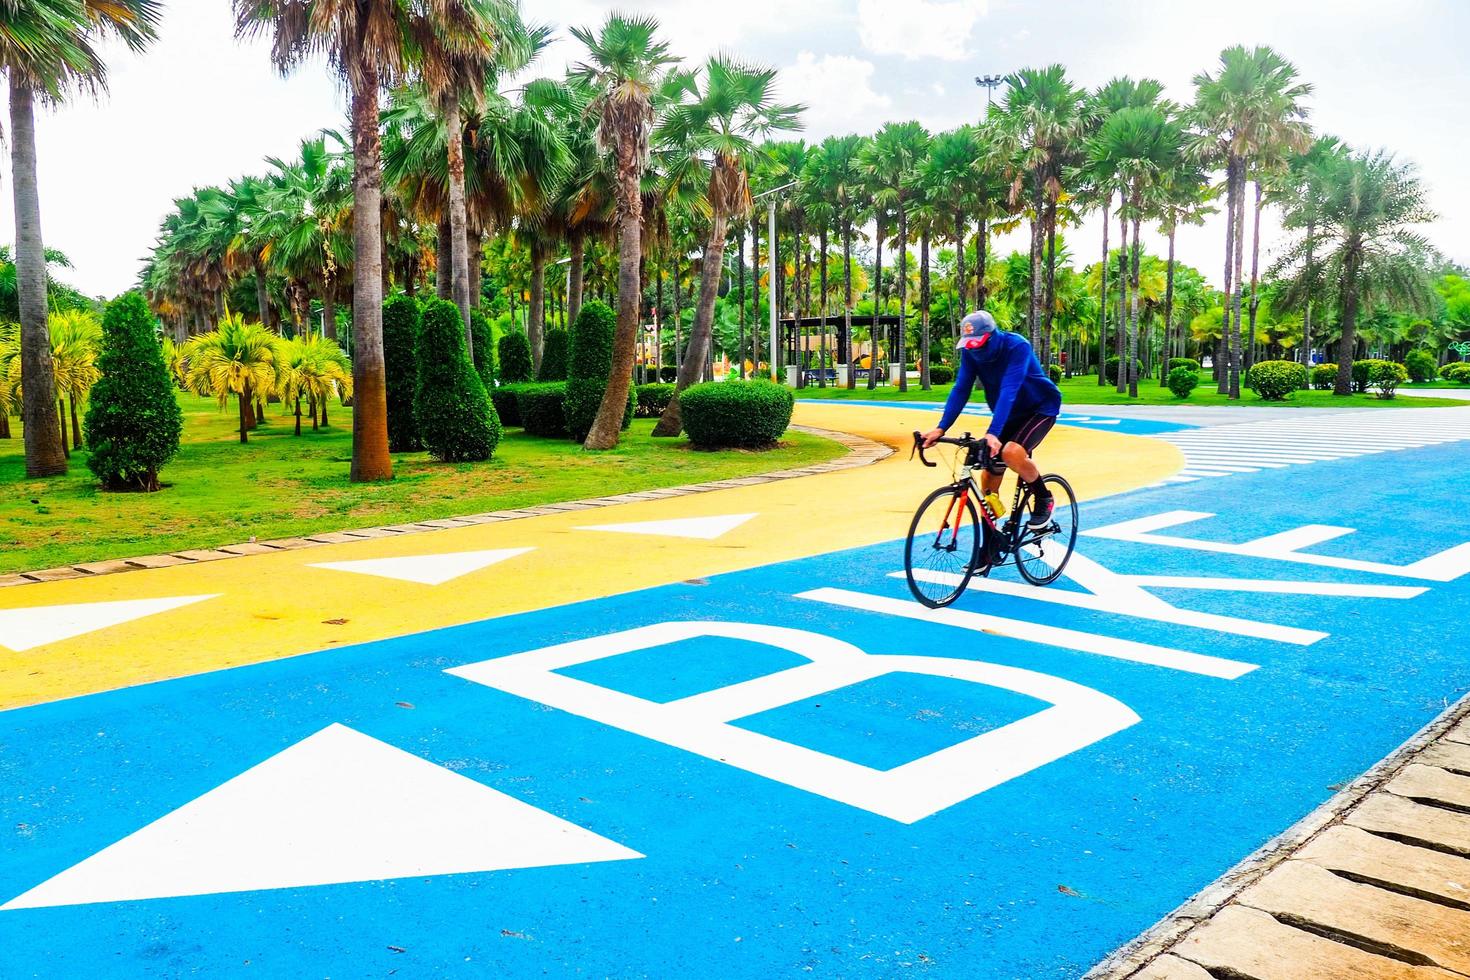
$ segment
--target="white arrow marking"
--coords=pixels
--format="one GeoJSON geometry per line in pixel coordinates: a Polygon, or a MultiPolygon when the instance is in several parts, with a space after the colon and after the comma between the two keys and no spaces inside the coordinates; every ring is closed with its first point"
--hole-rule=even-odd
{"type": "Polygon", "coordinates": [[[218,594],[127,600],[0,610],[0,646],[21,652],[213,598],[218,594]]]}
{"type": "Polygon", "coordinates": [[[314,563],[311,567],[376,576],[428,585],[438,585],[528,552],[533,548],[517,548],[347,561],[342,562],[314,563]]]}
{"type": "Polygon", "coordinates": [[[576,530],[679,537],[706,540],[714,540],[739,527],[759,515],[755,513],[748,513],[708,517],[675,519],[630,523],[575,527],[576,530]]]}

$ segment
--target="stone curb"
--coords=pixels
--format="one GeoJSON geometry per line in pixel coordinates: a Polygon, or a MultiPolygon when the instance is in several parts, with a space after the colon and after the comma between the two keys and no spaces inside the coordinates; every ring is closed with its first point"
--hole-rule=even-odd
{"type": "Polygon", "coordinates": [[[791,425],[790,430],[833,440],[850,450],[846,456],[829,462],[752,476],[515,509],[402,524],[321,533],[292,538],[234,544],[211,549],[182,550],[174,553],[122,559],[98,560],[58,568],[0,575],[0,588],[199,563],[357,541],[432,532],[446,529],[607,507],[630,503],[750,486],[868,466],[895,454],[893,448],[863,437],[809,426],[791,425]]]}

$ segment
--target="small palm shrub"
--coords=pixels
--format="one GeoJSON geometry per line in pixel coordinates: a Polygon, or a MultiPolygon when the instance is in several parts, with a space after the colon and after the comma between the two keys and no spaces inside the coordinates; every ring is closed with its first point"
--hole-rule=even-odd
{"type": "Polygon", "coordinates": [[[776,443],[789,426],[794,406],[792,390],[763,380],[747,382],[732,381],[694,385],[686,389],[680,397],[685,430],[692,444],[704,448],[734,447],[747,448],[765,448],[776,443]]]}
{"type": "Polygon", "coordinates": [[[939,364],[933,364],[930,369],[930,375],[931,383],[935,385],[944,385],[953,384],[955,373],[953,368],[947,365],[939,364]]]}
{"type": "Polygon", "coordinates": [[[108,306],[102,321],[103,341],[97,365],[102,375],[91,390],[91,402],[86,414],[85,437],[90,453],[87,464],[106,490],[159,490],[158,472],[177,452],[183,427],[182,413],[175,397],[175,379],[171,376],[154,333],[154,318],[141,294],[133,292],[120,297],[108,306]]]}
{"type": "Polygon", "coordinates": [[[473,341],[473,364],[483,383],[488,386],[494,378],[494,350],[493,333],[490,322],[480,309],[472,309],[470,313],[471,336],[473,341]]]}
{"type": "Polygon", "coordinates": [[[547,330],[543,340],[543,350],[538,380],[542,382],[563,381],[567,379],[569,333],[560,327],[547,330]]]}
{"type": "Polygon", "coordinates": [[[1272,401],[1284,400],[1292,395],[1296,391],[1306,387],[1308,382],[1308,373],[1304,366],[1293,362],[1278,360],[1256,362],[1246,374],[1246,384],[1262,399],[1272,401]]]}
{"type": "Polygon", "coordinates": [[[567,396],[567,385],[564,381],[551,383],[517,385],[516,399],[521,422],[526,432],[531,435],[556,438],[566,436],[567,430],[565,411],[567,396]]]}
{"type": "Polygon", "coordinates": [[[414,452],[422,449],[414,413],[414,401],[417,382],[417,347],[420,322],[420,309],[416,300],[400,293],[386,301],[383,308],[383,338],[386,386],[389,448],[391,452],[414,452]]]}
{"type": "Polygon", "coordinates": [[[1184,366],[1178,366],[1171,370],[1166,378],[1167,385],[1176,398],[1187,399],[1199,383],[1199,373],[1184,366]]]}
{"type": "MultiPolygon", "coordinates": [[[[605,392],[612,363],[612,348],[617,316],[608,305],[598,300],[589,300],[581,308],[570,332],[567,371],[566,425],[568,434],[576,441],[584,440],[597,416],[605,392]]],[[[623,429],[631,424],[634,394],[630,385],[628,407],[623,418],[623,429]]]]}
{"type": "Polygon", "coordinates": [[[1398,387],[1409,380],[1410,375],[1405,365],[1389,361],[1378,361],[1371,367],[1369,379],[1369,386],[1380,399],[1388,400],[1394,398],[1398,387]]]}
{"type": "Polygon", "coordinates": [[[458,307],[448,300],[434,300],[424,307],[419,335],[417,382],[415,397],[415,416],[424,447],[436,458],[447,462],[484,461],[492,457],[502,435],[502,426],[479,375],[475,370],[465,346],[463,322],[458,307]]]}
{"type": "Polygon", "coordinates": [[[1426,350],[1413,350],[1406,355],[1404,365],[1411,381],[1415,383],[1423,383],[1433,380],[1438,372],[1438,360],[1434,354],[1426,350]]]}
{"type": "Polygon", "coordinates": [[[1314,366],[1311,371],[1311,381],[1314,388],[1320,390],[1334,389],[1338,372],[1338,365],[1334,363],[1325,363],[1314,366]]]}
{"type": "Polygon", "coordinates": [[[640,418],[659,418],[671,402],[676,386],[673,384],[651,383],[637,386],[635,390],[635,415],[640,418]]]}
{"type": "Polygon", "coordinates": [[[1183,367],[1198,374],[1202,369],[1201,363],[1196,359],[1184,357],[1176,357],[1168,359],[1167,366],[1170,372],[1177,368],[1183,367]]]}
{"type": "Polygon", "coordinates": [[[503,384],[488,389],[495,410],[504,427],[519,427],[523,424],[521,418],[518,400],[519,393],[527,384],[503,384]]]}
{"type": "Polygon", "coordinates": [[[503,384],[513,384],[533,381],[531,352],[529,341],[525,334],[517,329],[512,329],[500,337],[498,344],[499,381],[503,384]]]}

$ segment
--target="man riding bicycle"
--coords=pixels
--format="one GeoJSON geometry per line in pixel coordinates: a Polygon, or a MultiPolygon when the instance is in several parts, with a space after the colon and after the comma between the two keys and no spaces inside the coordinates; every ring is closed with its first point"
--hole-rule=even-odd
{"type": "Polygon", "coordinates": [[[1029,527],[1038,531],[1050,524],[1055,502],[1030,456],[1055,424],[1061,405],[1061,390],[1048,378],[1028,341],[1020,334],[999,330],[992,315],[982,310],[968,314],[961,323],[957,377],[938,426],[923,436],[924,448],[932,447],[954,423],[969,400],[976,379],[980,380],[992,417],[985,437],[992,463],[982,477],[982,490],[988,495],[998,491],[1007,467],[1034,492],[1029,527]]]}

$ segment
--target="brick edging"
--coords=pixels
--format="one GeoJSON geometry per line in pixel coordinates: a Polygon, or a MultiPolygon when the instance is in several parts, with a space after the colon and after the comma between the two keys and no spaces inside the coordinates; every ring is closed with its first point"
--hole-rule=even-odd
{"type": "Polygon", "coordinates": [[[892,447],[856,435],[802,425],[792,425],[789,430],[830,439],[848,448],[847,455],[828,462],[745,477],[578,500],[425,521],[315,534],[300,537],[227,545],[212,549],[194,549],[141,557],[95,561],[50,569],[0,575],[0,588],[192,564],[378,538],[393,537],[582,510],[590,510],[634,502],[689,495],[774,482],[871,465],[894,454],[892,447]]]}

